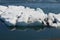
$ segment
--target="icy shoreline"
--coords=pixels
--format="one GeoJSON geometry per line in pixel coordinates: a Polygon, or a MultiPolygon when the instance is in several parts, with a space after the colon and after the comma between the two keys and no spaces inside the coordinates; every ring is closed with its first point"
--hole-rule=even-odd
{"type": "Polygon", "coordinates": [[[25,8],[24,6],[11,6],[5,7],[7,6],[1,6],[0,4],[0,21],[3,21],[6,25],[11,26],[25,26],[23,27],[30,26],[39,26],[43,24],[44,25],[46,26],[57,27],[55,28],[60,27],[60,12],[59,14],[51,13],[45,14],[42,9],[38,8],[35,9],[28,7],[25,8]]]}

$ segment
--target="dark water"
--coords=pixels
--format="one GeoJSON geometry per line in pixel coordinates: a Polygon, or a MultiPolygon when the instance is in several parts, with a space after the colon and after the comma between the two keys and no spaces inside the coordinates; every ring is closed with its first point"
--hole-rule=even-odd
{"type": "MultiPolygon", "coordinates": [[[[48,39],[60,38],[60,29],[53,28],[49,29],[48,28],[42,31],[38,32],[33,30],[23,31],[16,30],[14,31],[9,31],[5,25],[1,22],[0,23],[0,40],[35,40],[48,39]]],[[[6,6],[11,5],[18,5],[16,6],[22,5],[26,7],[37,8],[38,7],[44,10],[45,13],[53,12],[54,13],[60,13],[60,3],[12,3],[8,4],[10,3],[7,3],[3,4],[0,5],[4,5],[6,6]]]]}

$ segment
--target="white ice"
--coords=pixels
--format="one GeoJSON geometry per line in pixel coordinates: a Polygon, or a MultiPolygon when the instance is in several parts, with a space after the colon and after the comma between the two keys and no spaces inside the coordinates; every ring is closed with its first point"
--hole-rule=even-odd
{"type": "MultiPolygon", "coordinates": [[[[4,18],[6,20],[4,20],[6,24],[10,26],[14,25],[15,27],[16,23],[19,27],[21,25],[25,26],[31,23],[33,23],[37,21],[41,23],[41,25],[43,21],[44,25],[48,25],[46,23],[48,22],[50,26],[55,27],[60,27],[60,14],[51,13],[47,14],[44,13],[42,9],[38,8],[34,9],[35,8],[26,7],[26,8],[23,6],[13,6],[9,5],[8,7],[4,6],[1,6],[0,4],[0,18],[4,18]],[[56,18],[56,23],[53,23],[53,22],[56,18]],[[46,19],[48,18],[48,20],[46,22],[45,19],[46,19]]],[[[39,25],[40,25],[40,24],[39,23],[39,25]]]]}

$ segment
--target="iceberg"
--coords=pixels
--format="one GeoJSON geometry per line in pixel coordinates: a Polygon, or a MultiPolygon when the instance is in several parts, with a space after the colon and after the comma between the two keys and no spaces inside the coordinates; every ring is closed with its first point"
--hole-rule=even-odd
{"type": "Polygon", "coordinates": [[[5,7],[7,6],[0,6],[0,20],[4,21],[2,22],[9,26],[19,27],[17,26],[22,27],[30,27],[37,26],[35,27],[40,26],[45,26],[43,27],[47,26],[48,28],[48,25],[52,27],[57,27],[55,28],[60,27],[60,14],[51,13],[47,14],[45,14],[43,10],[40,8],[36,8],[36,9],[28,7],[20,6],[16,6],[8,5],[10,6],[5,7]]]}

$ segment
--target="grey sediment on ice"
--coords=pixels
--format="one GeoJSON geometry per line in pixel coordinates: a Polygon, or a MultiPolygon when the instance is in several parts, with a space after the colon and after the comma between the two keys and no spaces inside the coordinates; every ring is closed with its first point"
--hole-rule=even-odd
{"type": "Polygon", "coordinates": [[[2,5],[0,5],[0,21],[2,21],[8,28],[11,28],[12,30],[15,30],[15,29],[22,29],[23,30],[29,28],[29,29],[35,29],[36,30],[40,29],[40,28],[43,29],[44,28],[47,27],[47,28],[54,27],[54,28],[57,28],[60,27],[60,13],[59,14],[55,14],[55,13],[48,13],[48,14],[45,14],[42,9],[39,8],[33,9],[33,8],[26,7],[26,8],[24,6],[11,6],[10,4],[7,8],[6,6],[2,6],[2,5]],[[13,29],[12,29],[13,28],[13,29]]]}

